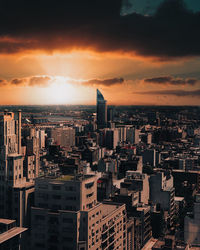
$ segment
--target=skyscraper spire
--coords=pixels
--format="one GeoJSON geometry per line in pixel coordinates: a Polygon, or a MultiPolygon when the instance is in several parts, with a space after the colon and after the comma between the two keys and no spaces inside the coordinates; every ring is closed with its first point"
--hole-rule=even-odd
{"type": "Polygon", "coordinates": [[[104,101],[104,98],[102,94],[99,90],[98,88],[97,90],[97,102],[100,101],[104,101]]]}

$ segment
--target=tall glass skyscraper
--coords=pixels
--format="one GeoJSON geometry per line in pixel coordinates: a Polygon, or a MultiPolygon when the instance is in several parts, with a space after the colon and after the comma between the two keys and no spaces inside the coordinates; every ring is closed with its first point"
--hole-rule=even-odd
{"type": "Polygon", "coordinates": [[[107,125],[107,102],[104,98],[101,92],[97,89],[97,127],[98,129],[105,128],[107,125]]]}

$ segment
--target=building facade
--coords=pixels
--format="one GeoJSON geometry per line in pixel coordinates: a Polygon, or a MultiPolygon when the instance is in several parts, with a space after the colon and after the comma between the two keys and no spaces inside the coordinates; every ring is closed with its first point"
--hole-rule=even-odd
{"type": "Polygon", "coordinates": [[[27,226],[29,222],[29,207],[32,197],[34,190],[34,182],[27,182],[23,172],[23,158],[21,150],[21,110],[16,114],[11,112],[5,111],[3,115],[0,119],[0,217],[5,218],[11,219],[15,219],[18,226],[27,226]]]}
{"type": "Polygon", "coordinates": [[[122,249],[126,250],[126,214],[125,205],[120,205],[112,202],[106,203],[101,203],[97,202],[97,177],[92,175],[81,175],[79,176],[63,176],[56,178],[38,178],[36,181],[35,205],[32,209],[31,237],[32,249],[51,249],[58,250],[69,249],[73,250],[78,249],[85,250],[96,249],[94,250],[107,249],[122,249]]]}
{"type": "Polygon", "coordinates": [[[100,129],[105,128],[107,125],[107,102],[104,98],[101,92],[97,89],[97,128],[100,129]]]}

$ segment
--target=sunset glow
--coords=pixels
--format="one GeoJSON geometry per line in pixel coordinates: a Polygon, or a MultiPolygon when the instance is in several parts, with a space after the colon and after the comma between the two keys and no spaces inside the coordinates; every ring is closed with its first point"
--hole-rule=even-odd
{"type": "MultiPolygon", "coordinates": [[[[33,23],[35,12],[38,8],[33,4],[30,16],[25,15],[26,11],[20,11],[29,7],[20,3],[14,5],[16,15],[21,15],[19,22],[15,23],[15,32],[10,29],[9,20],[5,17],[5,30],[0,31],[0,104],[95,104],[95,88],[100,88],[110,100],[110,104],[130,105],[199,105],[200,75],[199,68],[200,64],[199,41],[199,32],[195,32],[194,22],[198,25],[196,15],[200,6],[193,1],[187,1],[186,7],[181,5],[181,1],[173,1],[169,2],[159,1],[154,5],[152,1],[150,13],[142,7],[142,2],[138,1],[136,5],[131,8],[132,0],[128,6],[125,1],[113,1],[109,4],[104,0],[98,6],[93,5],[88,8],[81,2],[79,3],[81,11],[77,11],[77,6],[71,2],[67,9],[67,4],[63,3],[63,12],[57,13],[53,5],[49,4],[48,11],[38,13],[38,21],[33,23]],[[172,81],[159,82],[156,80],[163,77],[172,81]],[[194,37],[185,42],[183,37],[194,37]],[[53,14],[59,18],[49,19],[53,14]],[[105,20],[106,26],[102,23],[98,20],[105,20]],[[46,24],[44,14],[49,21],[46,24]],[[173,44],[169,38],[173,36],[173,44]],[[21,21],[28,26],[21,25],[21,21]],[[174,11],[169,13],[168,8],[174,11]],[[140,13],[141,7],[144,12],[140,13]],[[134,13],[139,10],[139,14],[134,13]],[[185,25],[190,28],[185,29],[185,25]],[[160,33],[159,30],[165,31],[160,33]],[[74,22],[74,26],[70,24],[74,22]]],[[[43,3],[40,8],[44,8],[48,6],[43,3]]],[[[14,17],[10,16],[10,20],[14,17]]]]}

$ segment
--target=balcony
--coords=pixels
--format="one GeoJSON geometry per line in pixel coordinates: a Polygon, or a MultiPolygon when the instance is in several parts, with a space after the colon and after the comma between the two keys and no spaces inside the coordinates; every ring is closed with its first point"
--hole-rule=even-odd
{"type": "Polygon", "coordinates": [[[108,230],[108,226],[107,225],[103,225],[102,233],[108,230]]]}
{"type": "Polygon", "coordinates": [[[103,233],[102,236],[102,242],[104,242],[108,237],[108,233],[106,232],[107,233],[103,233]]]}
{"type": "Polygon", "coordinates": [[[108,245],[106,240],[105,242],[103,242],[101,246],[102,248],[102,250],[106,249],[108,245]]]}

